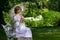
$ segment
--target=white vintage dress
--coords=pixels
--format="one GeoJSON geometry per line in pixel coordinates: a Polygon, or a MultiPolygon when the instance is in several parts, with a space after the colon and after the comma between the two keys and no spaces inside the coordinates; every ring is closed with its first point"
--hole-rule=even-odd
{"type": "Polygon", "coordinates": [[[13,18],[15,23],[14,24],[14,32],[16,35],[16,37],[32,37],[32,33],[30,29],[31,28],[26,27],[25,24],[26,23],[20,23],[19,20],[22,20],[15,15],[13,18]]]}

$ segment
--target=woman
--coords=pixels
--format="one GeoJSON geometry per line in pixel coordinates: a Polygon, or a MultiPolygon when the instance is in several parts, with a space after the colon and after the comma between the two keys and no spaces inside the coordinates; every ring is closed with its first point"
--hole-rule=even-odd
{"type": "Polygon", "coordinates": [[[24,16],[23,18],[21,11],[22,13],[22,11],[21,7],[17,6],[16,6],[14,10],[15,14],[13,18],[14,20],[14,29],[17,39],[18,40],[32,40],[32,34],[30,28],[26,27],[24,21],[24,16]]]}

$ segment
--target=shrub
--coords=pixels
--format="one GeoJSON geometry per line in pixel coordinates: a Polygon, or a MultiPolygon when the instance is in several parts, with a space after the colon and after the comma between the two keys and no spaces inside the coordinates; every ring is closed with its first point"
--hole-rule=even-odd
{"type": "Polygon", "coordinates": [[[42,14],[45,22],[44,21],[45,25],[46,26],[57,26],[58,23],[57,22],[60,18],[60,13],[55,11],[50,10],[46,13],[44,13],[42,14]]]}
{"type": "Polygon", "coordinates": [[[38,21],[32,20],[25,20],[25,23],[27,27],[42,27],[44,23],[43,17],[41,20],[36,20],[38,21]]]}

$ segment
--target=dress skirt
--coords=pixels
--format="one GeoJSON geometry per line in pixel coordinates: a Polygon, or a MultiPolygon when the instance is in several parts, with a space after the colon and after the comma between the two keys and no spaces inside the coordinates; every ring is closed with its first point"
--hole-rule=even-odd
{"type": "Polygon", "coordinates": [[[16,36],[17,39],[18,37],[18,40],[32,40],[32,34],[31,29],[25,26],[25,23],[20,23],[20,25],[17,21],[15,24],[15,31],[14,32],[16,36]]]}

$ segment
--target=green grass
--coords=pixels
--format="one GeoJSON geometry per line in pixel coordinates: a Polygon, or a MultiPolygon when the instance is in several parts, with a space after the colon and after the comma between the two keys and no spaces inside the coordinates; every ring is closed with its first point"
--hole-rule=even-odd
{"type": "Polygon", "coordinates": [[[32,30],[33,36],[33,40],[60,40],[60,28],[33,28],[32,30]]]}
{"type": "MultiPolygon", "coordinates": [[[[33,40],[60,40],[60,26],[59,28],[55,27],[57,28],[32,28],[33,40]]],[[[5,40],[6,38],[4,32],[2,36],[2,33],[0,33],[0,38],[1,40],[5,40]]],[[[0,31],[1,31],[1,30],[0,29],[0,31]]]]}
{"type": "Polygon", "coordinates": [[[0,29],[0,40],[7,40],[6,35],[3,29],[0,29]]]}

